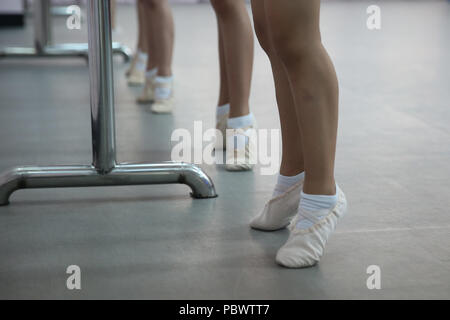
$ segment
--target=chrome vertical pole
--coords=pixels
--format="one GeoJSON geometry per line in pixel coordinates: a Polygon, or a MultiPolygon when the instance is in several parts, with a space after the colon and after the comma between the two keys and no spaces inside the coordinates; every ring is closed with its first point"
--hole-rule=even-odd
{"type": "Polygon", "coordinates": [[[34,30],[35,28],[34,44],[37,54],[43,54],[46,48],[51,42],[52,35],[50,17],[50,0],[40,0],[38,1],[34,1],[34,30]]]}
{"type": "Polygon", "coordinates": [[[112,45],[110,21],[110,1],[97,1],[88,1],[88,24],[89,46],[89,66],[91,98],[92,134],[93,162],[94,167],[101,173],[106,173],[115,167],[115,130],[114,107],[114,93],[112,53],[112,45]]]}
{"type": "Polygon", "coordinates": [[[213,198],[217,196],[213,182],[202,170],[193,164],[169,162],[151,164],[147,163],[128,163],[116,164],[115,157],[114,99],[113,84],[112,53],[109,0],[88,0],[89,61],[91,92],[92,137],[93,159],[93,165],[57,166],[26,166],[13,168],[0,174],[0,206],[9,204],[9,198],[15,190],[30,188],[51,188],[130,185],[171,184],[187,184],[192,190],[192,196],[196,198],[213,198]]]}

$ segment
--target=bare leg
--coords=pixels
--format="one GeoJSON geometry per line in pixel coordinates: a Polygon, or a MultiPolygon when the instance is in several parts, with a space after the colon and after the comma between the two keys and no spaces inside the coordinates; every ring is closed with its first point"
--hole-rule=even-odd
{"type": "Polygon", "coordinates": [[[149,55],[147,62],[147,70],[153,70],[146,74],[146,83],[142,94],[137,98],[137,102],[144,104],[152,103],[150,110],[155,113],[171,113],[174,107],[172,69],[172,61],[174,42],[174,23],[171,9],[167,0],[145,0],[146,10],[146,26],[147,44],[149,55]]]}
{"type": "Polygon", "coordinates": [[[145,71],[148,59],[147,55],[146,40],[146,27],[145,25],[146,7],[144,4],[144,0],[137,0],[136,7],[138,30],[138,39],[137,48],[132,61],[126,75],[128,78],[128,84],[131,86],[137,85],[141,85],[145,83],[145,71]]]}
{"type": "Polygon", "coordinates": [[[137,46],[140,51],[148,54],[147,46],[146,33],[146,24],[145,11],[144,0],[138,0],[137,3],[138,28],[138,44],[137,46]]]}
{"type": "Polygon", "coordinates": [[[225,50],[223,40],[222,32],[220,24],[218,22],[218,29],[219,49],[219,53],[220,75],[220,86],[218,106],[221,106],[229,103],[230,99],[228,85],[228,81],[227,68],[225,58],[225,50]]]}
{"type": "Polygon", "coordinates": [[[142,12],[141,16],[142,22],[142,38],[143,36],[142,42],[146,49],[148,55],[147,64],[147,71],[158,67],[158,61],[157,59],[158,55],[158,46],[155,46],[154,34],[153,29],[153,25],[150,21],[151,15],[151,8],[147,0],[141,0],[139,1],[142,5],[142,12]]]}
{"type": "Polygon", "coordinates": [[[265,10],[264,1],[258,0],[252,0],[252,7],[255,29],[260,45],[267,54],[271,62],[272,69],[275,83],[277,101],[282,133],[282,158],[280,170],[280,174],[287,176],[293,176],[304,171],[304,162],[301,130],[297,121],[294,101],[286,71],[273,46],[272,40],[270,38],[265,10]]]}
{"type": "Polygon", "coordinates": [[[253,37],[250,20],[248,15],[244,1],[230,0],[210,0],[213,6],[217,16],[224,52],[225,64],[227,73],[230,104],[230,111],[229,118],[237,117],[249,114],[249,100],[251,80],[253,64],[253,37]]]}
{"type": "Polygon", "coordinates": [[[266,12],[269,28],[275,49],[287,72],[294,98],[298,123],[302,133],[306,175],[304,187],[304,192],[310,194],[332,195],[336,193],[334,177],[334,166],[338,116],[338,86],[337,79],[333,65],[321,42],[319,26],[320,6],[320,0],[310,0],[306,1],[294,0],[265,0],[266,12]]]}
{"type": "Polygon", "coordinates": [[[116,26],[116,0],[110,0],[111,19],[111,26],[112,30],[115,30],[116,26]]]}
{"type": "Polygon", "coordinates": [[[147,18],[149,19],[147,26],[148,31],[147,36],[150,56],[153,56],[149,61],[148,69],[152,69],[156,66],[158,69],[158,75],[163,76],[172,76],[172,61],[174,42],[174,23],[171,9],[167,0],[147,0],[148,14],[147,18]]]}

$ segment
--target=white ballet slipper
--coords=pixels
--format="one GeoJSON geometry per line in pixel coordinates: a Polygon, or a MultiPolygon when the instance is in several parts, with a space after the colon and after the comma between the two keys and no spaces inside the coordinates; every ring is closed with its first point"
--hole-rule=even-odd
{"type": "Polygon", "coordinates": [[[171,98],[157,100],[152,104],[151,109],[152,112],[158,114],[168,114],[173,112],[175,102],[173,97],[169,97],[171,98]]]}
{"type": "Polygon", "coordinates": [[[127,82],[129,86],[140,86],[145,84],[146,80],[146,75],[145,71],[141,71],[136,69],[133,69],[129,75],[128,78],[127,82]]]}
{"type": "Polygon", "coordinates": [[[254,229],[266,231],[275,231],[284,228],[289,225],[292,219],[297,213],[303,186],[303,179],[301,181],[289,188],[284,193],[269,200],[266,204],[262,212],[251,220],[250,225],[254,229]]]}
{"type": "Polygon", "coordinates": [[[216,130],[218,130],[221,134],[221,136],[217,136],[215,142],[215,150],[225,150],[226,148],[226,135],[227,123],[229,114],[227,113],[226,113],[218,117],[216,124],[216,130]]]}
{"type": "Polygon", "coordinates": [[[229,171],[251,171],[256,163],[257,154],[256,143],[256,124],[253,125],[247,128],[231,129],[226,129],[226,160],[225,169],[229,171]],[[245,143],[245,147],[243,148],[236,147],[234,144],[235,137],[238,137],[238,139],[247,137],[248,141],[245,143]]]}
{"type": "Polygon", "coordinates": [[[141,104],[145,104],[153,102],[155,100],[154,91],[154,78],[147,78],[146,81],[145,86],[140,96],[136,99],[137,103],[141,104]]]}
{"type": "Polygon", "coordinates": [[[157,97],[157,94],[155,94],[155,101],[152,105],[150,110],[154,113],[161,114],[165,114],[172,113],[175,104],[174,97],[173,83],[171,82],[160,82],[154,81],[154,92],[155,92],[159,89],[168,89],[170,90],[170,94],[167,99],[162,99],[157,97]]]}
{"type": "Polygon", "coordinates": [[[125,74],[127,78],[132,74],[135,69],[138,59],[138,54],[137,51],[133,56],[130,65],[125,74]]]}
{"type": "Polygon", "coordinates": [[[315,214],[309,214],[302,213],[303,216],[309,220],[316,223],[308,229],[300,229],[296,227],[299,220],[299,215],[292,221],[289,227],[290,231],[290,235],[285,245],[280,248],[276,256],[276,262],[281,265],[288,268],[301,268],[313,266],[318,263],[324,252],[324,248],[331,233],[335,230],[338,220],[345,214],[347,207],[347,202],[344,194],[338,186],[337,190],[338,196],[338,201],[334,208],[318,215],[325,218],[323,218],[316,222],[315,219],[317,219],[315,214]]]}

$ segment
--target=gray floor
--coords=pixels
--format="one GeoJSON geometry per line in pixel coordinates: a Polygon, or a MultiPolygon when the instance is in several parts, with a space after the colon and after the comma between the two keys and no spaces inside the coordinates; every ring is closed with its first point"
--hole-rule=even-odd
{"type": "MultiPolygon", "coordinates": [[[[333,235],[319,266],[304,270],[286,270],[275,265],[274,256],[288,236],[287,231],[265,233],[249,230],[247,223],[263,206],[273,187],[275,176],[261,176],[258,169],[253,173],[227,173],[219,166],[203,166],[214,180],[220,197],[212,200],[192,200],[185,186],[157,186],[19,191],[13,195],[11,205],[0,209],[0,298],[168,298],[305,299],[366,298],[371,299],[450,298],[450,128],[448,124],[450,117],[450,5],[445,2],[381,2],[383,23],[381,31],[368,31],[365,24],[368,2],[324,2],[322,20],[324,41],[336,64],[341,86],[341,115],[336,177],[349,198],[349,211],[333,235]],[[66,290],[66,267],[73,264],[82,268],[82,291],[66,290]],[[366,268],[370,265],[381,266],[382,290],[368,290],[366,268]]],[[[90,124],[88,74],[85,62],[75,59],[40,60],[0,60],[0,171],[20,164],[86,164],[90,162],[90,124]]],[[[126,66],[117,57],[115,66],[118,155],[121,161],[162,161],[170,158],[170,134],[176,128],[193,128],[193,120],[201,120],[212,127],[218,86],[215,19],[209,6],[174,6],[177,28],[175,64],[178,105],[173,117],[152,115],[133,102],[139,90],[127,87],[123,76],[126,66]]],[[[279,128],[268,61],[257,47],[251,105],[261,128],[279,128]]],[[[119,13],[120,31],[116,38],[134,47],[134,8],[122,7],[119,13]]],[[[32,43],[32,29],[0,30],[0,45],[32,43]]],[[[53,22],[56,41],[83,41],[86,31],[68,31],[60,17],[53,22]]]]}

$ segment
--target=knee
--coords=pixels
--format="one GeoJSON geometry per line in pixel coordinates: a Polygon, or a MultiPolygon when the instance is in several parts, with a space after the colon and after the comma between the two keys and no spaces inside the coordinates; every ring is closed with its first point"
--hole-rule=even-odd
{"type": "Polygon", "coordinates": [[[258,21],[254,18],[254,27],[256,36],[261,47],[266,53],[269,57],[272,53],[272,47],[271,43],[267,26],[267,24],[263,22],[258,21]]]}
{"type": "Polygon", "coordinates": [[[272,33],[272,41],[274,50],[280,59],[286,64],[297,63],[302,61],[309,55],[314,53],[316,49],[320,47],[321,43],[320,38],[312,37],[306,34],[302,34],[301,32],[286,32],[282,30],[278,30],[275,27],[272,33]]]}
{"type": "Polygon", "coordinates": [[[279,30],[274,30],[272,34],[273,44],[274,44],[274,48],[277,54],[283,61],[287,62],[291,60],[296,58],[296,56],[301,54],[307,44],[303,42],[301,38],[294,37],[287,33],[277,31],[279,30]]]}

